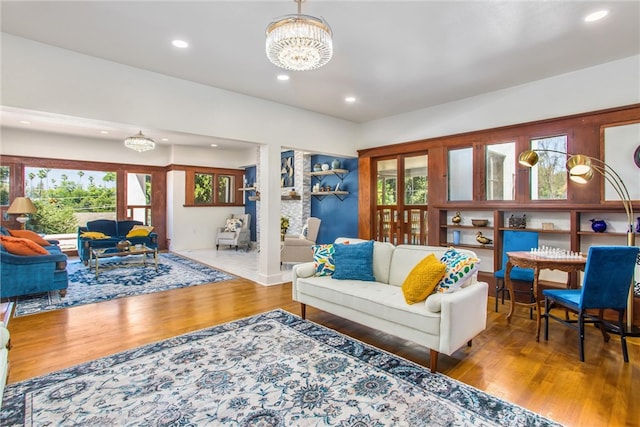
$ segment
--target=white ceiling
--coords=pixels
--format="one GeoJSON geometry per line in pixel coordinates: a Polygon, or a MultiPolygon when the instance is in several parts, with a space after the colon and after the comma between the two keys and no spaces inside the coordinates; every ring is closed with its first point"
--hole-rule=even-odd
{"type": "Polygon", "coordinates": [[[325,17],[334,31],[334,57],[326,66],[310,72],[289,72],[289,82],[279,82],[275,77],[284,71],[271,64],[265,56],[264,29],[276,17],[297,12],[293,0],[226,1],[2,1],[1,5],[1,26],[3,32],[112,61],[357,122],[365,122],[505,88],[634,55],[640,54],[640,1],[344,1],[308,0],[303,3],[302,13],[325,17]],[[604,20],[589,24],[582,22],[585,14],[605,7],[611,12],[604,20]],[[178,50],[169,43],[177,38],[189,41],[189,49],[178,50]],[[344,102],[345,96],[355,96],[358,100],[351,105],[344,102]]]}

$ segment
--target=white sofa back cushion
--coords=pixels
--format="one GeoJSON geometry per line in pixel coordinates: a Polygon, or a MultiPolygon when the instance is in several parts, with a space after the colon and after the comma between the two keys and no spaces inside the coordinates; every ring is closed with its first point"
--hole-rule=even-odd
{"type": "MultiPolygon", "coordinates": [[[[436,256],[439,260],[449,248],[448,247],[409,245],[400,245],[396,247],[391,260],[390,274],[388,283],[395,286],[401,286],[408,275],[411,271],[423,258],[432,253],[436,256]]],[[[472,257],[477,257],[474,252],[462,249],[456,249],[457,251],[468,255],[472,257]]],[[[469,283],[475,282],[475,274],[469,283]]]]}
{"type": "MultiPolygon", "coordinates": [[[[389,283],[390,268],[392,256],[395,248],[392,244],[384,242],[374,242],[373,256],[373,271],[376,282],[389,283]]],[[[334,242],[338,244],[348,242],[351,244],[363,243],[369,241],[356,238],[347,238],[339,237],[334,242]]]]}

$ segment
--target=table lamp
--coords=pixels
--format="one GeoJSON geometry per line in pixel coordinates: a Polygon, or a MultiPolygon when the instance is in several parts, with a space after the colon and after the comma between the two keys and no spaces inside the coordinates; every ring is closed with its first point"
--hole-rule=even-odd
{"type": "Polygon", "coordinates": [[[16,214],[20,215],[16,219],[21,225],[21,229],[25,229],[26,223],[29,219],[28,214],[32,214],[36,212],[36,208],[32,202],[28,197],[18,197],[13,200],[7,212],[9,214],[16,214]]]}

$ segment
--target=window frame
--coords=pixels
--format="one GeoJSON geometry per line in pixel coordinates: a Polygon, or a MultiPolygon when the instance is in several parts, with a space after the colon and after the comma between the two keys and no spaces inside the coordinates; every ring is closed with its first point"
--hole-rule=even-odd
{"type": "Polygon", "coordinates": [[[244,206],[244,198],[240,188],[235,188],[235,194],[234,201],[230,203],[221,202],[218,189],[219,178],[225,176],[232,176],[236,187],[240,186],[243,181],[244,170],[239,169],[211,168],[198,167],[196,168],[187,168],[185,171],[185,200],[184,207],[201,207],[224,206],[244,206]],[[212,203],[196,203],[195,190],[195,178],[197,174],[207,175],[211,175],[212,179],[212,203]]]}

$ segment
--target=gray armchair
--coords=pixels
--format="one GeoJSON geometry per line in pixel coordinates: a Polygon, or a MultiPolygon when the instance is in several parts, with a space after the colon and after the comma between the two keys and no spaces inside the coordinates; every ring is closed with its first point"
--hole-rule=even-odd
{"type": "Polygon", "coordinates": [[[312,246],[315,245],[321,221],[319,218],[309,217],[307,220],[305,228],[307,228],[306,237],[303,232],[297,237],[285,237],[282,247],[281,254],[281,263],[291,263],[308,262],[313,261],[313,255],[312,246]]]}
{"type": "Polygon", "coordinates": [[[224,245],[235,246],[236,252],[239,246],[244,246],[248,251],[250,246],[250,214],[244,214],[242,215],[232,215],[227,219],[224,227],[219,227],[217,230],[216,243],[216,250],[218,250],[220,245],[224,245]]]}

